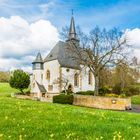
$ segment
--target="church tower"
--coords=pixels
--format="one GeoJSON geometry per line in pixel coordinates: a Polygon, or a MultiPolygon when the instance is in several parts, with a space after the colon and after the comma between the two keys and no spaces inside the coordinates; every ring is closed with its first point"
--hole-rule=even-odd
{"type": "Polygon", "coordinates": [[[33,78],[34,82],[39,82],[37,83],[42,84],[43,78],[43,60],[41,54],[42,53],[38,53],[35,60],[32,62],[33,70],[33,78]]]}
{"type": "Polygon", "coordinates": [[[33,66],[33,70],[42,70],[43,68],[43,60],[41,54],[42,53],[38,53],[35,60],[32,62],[33,66]]]}
{"type": "Polygon", "coordinates": [[[70,25],[68,37],[68,40],[65,41],[70,42],[78,43],[79,45],[79,39],[78,41],[75,27],[75,23],[73,15],[73,11],[72,14],[70,25]]]}

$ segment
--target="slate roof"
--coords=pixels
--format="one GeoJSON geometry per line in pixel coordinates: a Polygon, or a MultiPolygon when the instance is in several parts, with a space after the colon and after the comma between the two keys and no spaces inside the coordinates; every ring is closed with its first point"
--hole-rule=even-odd
{"type": "Polygon", "coordinates": [[[39,84],[36,80],[36,82],[38,87],[40,91],[44,93],[45,91],[46,93],[46,90],[44,86],[44,85],[39,84]]]}
{"type": "Polygon", "coordinates": [[[42,58],[41,53],[38,53],[36,57],[36,59],[31,63],[43,63],[43,59],[42,58]]]}
{"type": "Polygon", "coordinates": [[[74,19],[72,15],[70,26],[69,33],[69,39],[73,39],[72,38],[76,39],[76,33],[74,19]]]}
{"type": "Polygon", "coordinates": [[[44,60],[44,62],[46,62],[54,60],[58,60],[59,64],[63,67],[71,68],[76,69],[80,69],[80,66],[76,60],[75,60],[70,56],[74,55],[69,53],[71,53],[69,50],[70,44],[69,46],[68,42],[65,42],[59,41],[54,47],[48,55],[44,60]]]}

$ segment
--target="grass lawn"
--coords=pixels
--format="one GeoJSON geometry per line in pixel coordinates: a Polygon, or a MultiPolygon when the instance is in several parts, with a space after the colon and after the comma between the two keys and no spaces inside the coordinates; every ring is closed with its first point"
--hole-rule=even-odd
{"type": "Polygon", "coordinates": [[[9,83],[0,83],[0,96],[3,95],[1,96],[7,95],[5,96],[12,94],[10,93],[20,92],[18,90],[14,89],[9,86],[9,83]]]}
{"type": "Polygon", "coordinates": [[[140,105],[140,95],[135,95],[137,96],[134,96],[130,99],[132,99],[132,104],[135,104],[140,105]]]}
{"type": "MultiPolygon", "coordinates": [[[[114,111],[102,110],[88,108],[72,106],[68,105],[63,105],[48,103],[44,103],[35,101],[25,100],[21,100],[4,96],[2,95],[8,95],[8,90],[7,92],[2,88],[0,88],[0,95],[1,93],[0,100],[0,140],[59,140],[67,140],[65,139],[74,140],[132,140],[140,140],[140,114],[114,111]]],[[[13,92],[12,88],[9,92],[13,92]]]]}

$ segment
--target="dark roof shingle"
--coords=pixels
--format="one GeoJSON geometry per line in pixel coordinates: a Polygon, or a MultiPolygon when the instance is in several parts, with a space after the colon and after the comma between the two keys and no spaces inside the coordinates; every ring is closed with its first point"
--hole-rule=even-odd
{"type": "Polygon", "coordinates": [[[71,57],[69,57],[73,55],[71,54],[70,53],[69,49],[70,45],[66,42],[59,41],[54,47],[48,55],[44,60],[44,62],[46,62],[54,60],[58,60],[58,61],[62,67],[64,67],[76,69],[80,69],[80,65],[75,61],[77,60],[75,60],[71,57]]]}
{"type": "Polygon", "coordinates": [[[44,86],[44,85],[39,84],[36,80],[36,82],[38,87],[41,92],[46,92],[46,90],[44,86]]]}

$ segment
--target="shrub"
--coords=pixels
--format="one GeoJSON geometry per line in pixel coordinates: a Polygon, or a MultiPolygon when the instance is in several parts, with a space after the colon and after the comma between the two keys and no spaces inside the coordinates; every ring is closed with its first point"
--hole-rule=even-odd
{"type": "Polygon", "coordinates": [[[111,90],[107,87],[103,87],[99,88],[99,95],[104,96],[106,94],[111,93],[111,90]]]}
{"type": "Polygon", "coordinates": [[[105,96],[110,97],[116,97],[117,99],[118,95],[117,94],[111,93],[109,94],[105,94],[105,96]]]}
{"type": "Polygon", "coordinates": [[[127,96],[125,94],[121,94],[117,97],[121,98],[125,98],[127,96]]]}
{"type": "Polygon", "coordinates": [[[28,87],[30,83],[30,78],[28,74],[21,70],[15,70],[13,74],[10,79],[9,83],[11,87],[15,88],[21,91],[22,94],[23,92],[23,90],[27,88],[28,88],[28,87]]]}
{"type": "Polygon", "coordinates": [[[89,90],[84,93],[87,95],[94,95],[94,91],[89,90]]]}
{"type": "Polygon", "coordinates": [[[63,93],[72,94],[73,92],[72,91],[68,89],[69,90],[64,91],[66,90],[62,90],[61,93],[63,93]]]}
{"type": "Polygon", "coordinates": [[[122,93],[121,87],[121,83],[116,84],[113,88],[112,91],[112,92],[119,95],[120,94],[122,93]]]}
{"type": "Polygon", "coordinates": [[[73,104],[73,99],[74,99],[73,95],[69,95],[62,94],[54,96],[53,97],[53,103],[57,103],[66,104],[73,104]]]}
{"type": "Polygon", "coordinates": [[[79,91],[75,93],[81,95],[86,95],[86,92],[84,91],[79,91]]]}
{"type": "Polygon", "coordinates": [[[140,91],[139,87],[135,87],[131,86],[128,88],[129,92],[125,94],[129,95],[127,96],[138,95],[140,92],[140,91]]]}
{"type": "Polygon", "coordinates": [[[126,95],[127,96],[138,95],[140,92],[140,88],[138,87],[133,86],[129,86],[125,87],[122,91],[121,88],[121,84],[116,84],[113,88],[112,92],[119,95],[122,93],[126,95]]]}
{"type": "Polygon", "coordinates": [[[89,90],[87,91],[82,91],[76,92],[76,94],[85,95],[94,95],[94,91],[89,90]]]}
{"type": "Polygon", "coordinates": [[[126,98],[126,96],[127,95],[123,94],[118,95],[114,93],[109,93],[111,94],[105,94],[106,97],[111,97],[122,98],[126,98]]]}

